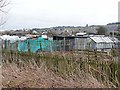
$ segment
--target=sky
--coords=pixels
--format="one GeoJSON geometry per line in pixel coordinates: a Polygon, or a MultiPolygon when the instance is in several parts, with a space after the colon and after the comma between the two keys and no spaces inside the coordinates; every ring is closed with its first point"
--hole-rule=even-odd
{"type": "Polygon", "coordinates": [[[10,4],[7,6],[6,10],[8,13],[4,16],[6,21],[8,21],[0,28],[5,29],[7,30],[12,29],[34,28],[43,28],[47,27],[64,26],[85,26],[86,24],[91,25],[106,25],[107,23],[116,22],[118,21],[118,1],[120,0],[11,0],[10,4]]]}

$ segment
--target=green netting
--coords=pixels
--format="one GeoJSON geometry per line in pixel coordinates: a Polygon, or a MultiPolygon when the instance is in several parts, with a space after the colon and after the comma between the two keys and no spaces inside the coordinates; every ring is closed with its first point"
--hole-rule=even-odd
{"type": "Polygon", "coordinates": [[[25,41],[19,42],[18,45],[18,51],[27,52],[28,52],[28,41],[27,40],[25,41]]]}
{"type": "Polygon", "coordinates": [[[64,41],[62,40],[57,41],[49,40],[45,40],[41,37],[38,37],[38,39],[28,39],[24,41],[20,41],[16,42],[10,44],[10,48],[8,42],[9,41],[5,40],[5,46],[6,50],[8,48],[11,50],[17,50],[21,52],[34,52],[32,53],[43,51],[48,52],[57,51],[68,50],[72,48],[73,48],[73,43],[72,46],[68,44],[70,43],[66,41],[65,45],[64,46],[64,41]]]}
{"type": "Polygon", "coordinates": [[[30,52],[35,52],[39,49],[41,48],[40,45],[40,41],[38,40],[28,40],[28,49],[30,49],[30,52]]]}
{"type": "Polygon", "coordinates": [[[19,42],[18,47],[18,51],[27,52],[30,50],[30,52],[36,52],[41,50],[44,51],[52,51],[52,41],[48,40],[45,40],[41,37],[40,36],[37,40],[29,39],[25,41],[19,42]]]}

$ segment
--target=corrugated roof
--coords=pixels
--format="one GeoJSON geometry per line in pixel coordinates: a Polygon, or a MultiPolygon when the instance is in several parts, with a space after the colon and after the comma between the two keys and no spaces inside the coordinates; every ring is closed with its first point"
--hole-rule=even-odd
{"type": "Polygon", "coordinates": [[[120,42],[117,38],[113,37],[115,38],[112,37],[109,37],[112,41],[118,43],[116,42],[120,42]]]}
{"type": "Polygon", "coordinates": [[[99,37],[90,37],[94,42],[99,43],[104,41],[99,37]]]}
{"type": "Polygon", "coordinates": [[[90,37],[94,42],[99,43],[113,43],[113,41],[108,37],[90,37]]]}
{"type": "Polygon", "coordinates": [[[108,37],[101,37],[102,40],[107,43],[113,43],[113,41],[108,37]]]}

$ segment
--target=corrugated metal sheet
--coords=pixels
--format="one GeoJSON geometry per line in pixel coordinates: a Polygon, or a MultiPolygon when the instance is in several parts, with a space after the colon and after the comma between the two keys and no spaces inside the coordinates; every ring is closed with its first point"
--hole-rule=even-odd
{"type": "Polygon", "coordinates": [[[113,43],[113,41],[108,37],[102,37],[100,38],[104,41],[102,42],[109,43],[113,43]]]}
{"type": "Polygon", "coordinates": [[[86,49],[87,43],[87,41],[88,43],[87,38],[75,38],[75,49],[84,50],[86,49]]]}
{"type": "Polygon", "coordinates": [[[113,41],[108,37],[90,37],[94,42],[99,43],[113,43],[113,41]]]}
{"type": "Polygon", "coordinates": [[[117,38],[113,37],[115,38],[111,37],[108,37],[115,43],[116,43],[120,42],[117,38]]]}
{"type": "Polygon", "coordinates": [[[90,40],[91,38],[94,42],[99,43],[104,41],[99,37],[90,37],[90,40]]]}

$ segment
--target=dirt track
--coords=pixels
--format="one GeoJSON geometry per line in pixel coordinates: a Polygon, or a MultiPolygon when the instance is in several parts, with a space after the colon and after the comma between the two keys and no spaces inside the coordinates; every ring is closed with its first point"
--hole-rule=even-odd
{"type": "Polygon", "coordinates": [[[41,68],[33,67],[34,66],[22,68],[20,69],[15,66],[17,65],[12,64],[10,65],[3,65],[3,87],[19,87],[23,88],[21,87],[37,88],[53,88],[51,87],[58,88],[76,88],[74,87],[83,88],[102,88],[106,87],[101,84],[95,79],[89,75],[84,74],[84,76],[81,75],[80,77],[74,76],[69,77],[65,79],[64,79],[60,76],[47,69],[44,67],[41,68]]]}

